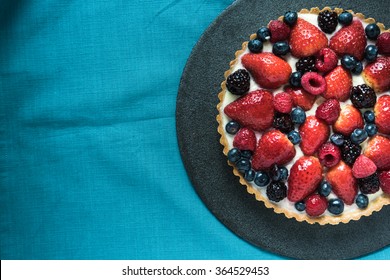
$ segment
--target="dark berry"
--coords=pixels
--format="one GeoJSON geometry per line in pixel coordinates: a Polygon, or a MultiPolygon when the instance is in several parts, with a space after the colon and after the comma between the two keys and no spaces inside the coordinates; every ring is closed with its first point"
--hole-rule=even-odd
{"type": "Polygon", "coordinates": [[[242,158],[236,162],[235,165],[239,172],[244,173],[251,169],[251,164],[249,160],[245,158],[242,158]]]}
{"type": "Polygon", "coordinates": [[[374,23],[370,23],[372,24],[368,24],[365,28],[365,31],[367,38],[372,40],[376,40],[380,33],[380,29],[377,24],[374,23]]]}
{"type": "Polygon", "coordinates": [[[286,185],[282,182],[273,182],[269,185],[268,186],[266,192],[267,195],[269,200],[276,202],[278,202],[284,199],[287,195],[287,189],[286,185]]]}
{"type": "Polygon", "coordinates": [[[248,49],[253,53],[259,53],[261,52],[263,48],[263,44],[261,40],[255,39],[248,41],[248,49]]]}
{"type": "Polygon", "coordinates": [[[285,167],[283,166],[279,168],[280,176],[280,180],[282,181],[286,181],[288,177],[288,169],[285,167]]]}
{"type": "Polygon", "coordinates": [[[274,118],[273,123],[273,127],[280,130],[281,132],[286,133],[287,133],[293,130],[294,129],[294,125],[289,114],[277,113],[279,112],[276,112],[274,118]]]}
{"type": "Polygon", "coordinates": [[[375,61],[378,55],[378,48],[374,45],[369,45],[365,48],[365,52],[364,54],[365,58],[368,62],[372,62],[375,61]]]}
{"type": "Polygon", "coordinates": [[[318,25],[321,29],[324,32],[330,34],[334,32],[338,24],[338,17],[337,13],[332,11],[326,10],[327,11],[320,12],[318,16],[318,25]]]}
{"type": "Polygon", "coordinates": [[[296,22],[298,18],[298,16],[297,12],[293,12],[289,11],[285,13],[283,20],[287,25],[291,26],[295,25],[296,22]]]}
{"type": "Polygon", "coordinates": [[[252,156],[253,152],[250,150],[241,150],[241,158],[243,158],[250,159],[252,156]]]}
{"type": "Polygon", "coordinates": [[[367,124],[368,123],[374,123],[375,121],[375,113],[373,111],[369,110],[367,111],[365,111],[364,114],[364,118],[367,124]]]}
{"type": "Polygon", "coordinates": [[[296,210],[300,211],[301,212],[305,210],[306,208],[306,206],[304,202],[302,201],[298,201],[300,202],[296,202],[295,205],[296,210]]]}
{"type": "Polygon", "coordinates": [[[354,57],[350,55],[344,55],[341,59],[341,64],[345,69],[350,70],[354,69],[358,60],[354,57]]]}
{"type": "Polygon", "coordinates": [[[278,56],[282,55],[286,55],[290,50],[290,47],[288,43],[284,41],[280,42],[277,42],[273,44],[272,52],[276,55],[278,56]]]}
{"type": "Polygon", "coordinates": [[[363,194],[372,194],[377,192],[380,188],[380,184],[379,177],[377,172],[367,177],[358,179],[357,180],[358,186],[360,190],[363,194]]]}
{"type": "Polygon", "coordinates": [[[291,115],[292,122],[295,124],[299,124],[299,125],[304,123],[306,119],[306,115],[305,111],[301,108],[299,107],[297,107],[292,110],[291,115]]]}
{"type": "Polygon", "coordinates": [[[344,210],[344,204],[342,200],[337,198],[335,199],[330,199],[328,203],[328,211],[333,214],[336,215],[340,215],[344,210]]]}
{"type": "Polygon", "coordinates": [[[269,175],[272,181],[279,181],[281,176],[279,168],[276,164],[275,164],[271,166],[269,171],[269,175]]]}
{"type": "Polygon", "coordinates": [[[342,146],[344,143],[344,136],[340,134],[334,133],[336,134],[332,134],[330,138],[330,141],[337,146],[342,146]]]}
{"type": "Polygon", "coordinates": [[[301,141],[301,137],[298,131],[294,130],[293,130],[289,132],[287,136],[291,143],[295,145],[300,143],[301,141]]]}
{"type": "Polygon", "coordinates": [[[351,141],[356,144],[359,144],[363,142],[367,139],[368,135],[368,134],[366,130],[357,128],[352,133],[350,137],[351,141]]]}
{"type": "Polygon", "coordinates": [[[369,137],[374,136],[376,133],[377,135],[378,130],[377,126],[375,124],[371,123],[370,123],[365,126],[365,130],[367,133],[369,137]]]}
{"type": "Polygon", "coordinates": [[[250,76],[248,72],[244,69],[239,69],[233,73],[228,76],[226,83],[227,89],[232,93],[238,95],[242,95],[248,92],[250,87],[250,76]]]}
{"type": "Polygon", "coordinates": [[[350,139],[346,139],[343,144],[344,145],[340,146],[341,151],[341,155],[343,160],[347,165],[352,166],[355,161],[360,154],[362,149],[360,145],[356,144],[353,143],[350,139]]]}
{"type": "Polygon", "coordinates": [[[251,169],[247,171],[246,170],[244,177],[246,181],[250,182],[254,180],[256,172],[252,169],[251,169]]]}
{"type": "Polygon", "coordinates": [[[350,94],[350,98],[352,103],[355,107],[359,109],[364,108],[369,108],[374,107],[375,104],[377,99],[377,96],[375,92],[372,88],[365,84],[361,84],[363,85],[359,85],[352,87],[350,94]]]}
{"type": "Polygon", "coordinates": [[[346,26],[352,23],[353,18],[352,14],[346,11],[342,12],[338,17],[338,20],[341,25],[346,26]]]}
{"type": "Polygon", "coordinates": [[[231,151],[230,149],[227,156],[229,161],[233,163],[234,163],[241,159],[241,152],[240,150],[236,148],[232,148],[231,151]]]}
{"type": "Polygon", "coordinates": [[[325,197],[326,197],[331,193],[332,187],[330,183],[325,180],[323,180],[320,184],[318,191],[319,194],[325,197]]]}
{"type": "Polygon", "coordinates": [[[258,186],[260,187],[264,187],[268,185],[270,183],[270,179],[269,175],[265,172],[264,171],[260,171],[258,172],[257,172],[254,179],[254,183],[258,186]]]}
{"type": "Polygon", "coordinates": [[[290,75],[289,82],[291,86],[296,87],[300,87],[301,85],[301,83],[302,73],[298,71],[297,71],[295,72],[294,72],[290,75]]]}
{"type": "Polygon", "coordinates": [[[356,202],[355,200],[357,206],[361,209],[363,209],[367,208],[369,201],[368,197],[367,196],[363,194],[359,194],[356,198],[356,202]]]}
{"type": "Polygon", "coordinates": [[[357,61],[354,68],[351,71],[352,74],[357,75],[361,74],[361,73],[363,70],[363,65],[361,61],[357,61]]]}
{"type": "Polygon", "coordinates": [[[263,42],[264,42],[270,39],[271,35],[270,30],[266,27],[261,27],[257,32],[256,34],[258,39],[262,41],[263,42]]]}
{"type": "Polygon", "coordinates": [[[296,67],[297,71],[299,71],[303,74],[307,72],[316,72],[317,70],[317,68],[315,66],[316,60],[315,56],[307,56],[309,57],[304,57],[299,59],[296,63],[296,67]]]}
{"type": "Polygon", "coordinates": [[[237,133],[238,132],[240,128],[240,124],[238,122],[234,121],[230,121],[226,124],[225,128],[226,132],[233,135],[237,133]]]}

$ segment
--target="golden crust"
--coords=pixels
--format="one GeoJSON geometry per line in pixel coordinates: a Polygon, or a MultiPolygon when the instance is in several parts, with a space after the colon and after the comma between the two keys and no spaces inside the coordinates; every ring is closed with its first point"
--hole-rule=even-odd
{"type": "MultiPolygon", "coordinates": [[[[311,217],[305,214],[300,214],[296,212],[289,211],[270,201],[244,179],[240,172],[228,161],[228,164],[233,167],[233,174],[239,177],[239,182],[247,188],[247,192],[254,195],[257,200],[263,202],[267,208],[272,208],[277,214],[283,214],[288,218],[293,218],[300,222],[304,221],[310,224],[314,224],[317,223],[321,225],[327,225],[325,224],[335,225],[342,223],[347,223],[353,220],[358,220],[363,216],[370,216],[373,212],[381,210],[383,206],[390,205],[390,195],[384,194],[373,201],[372,200],[366,209],[352,212],[346,215],[334,216],[329,216],[311,217]]],[[[220,101],[217,106],[218,112],[220,112],[225,95],[226,87],[226,79],[232,72],[232,70],[238,59],[247,47],[248,42],[244,42],[241,49],[235,52],[235,59],[230,62],[230,69],[224,73],[225,80],[222,82],[221,87],[222,91],[217,95],[220,101]]],[[[220,141],[224,148],[223,153],[227,155],[229,148],[222,123],[222,118],[219,113],[216,118],[218,124],[218,131],[221,136],[220,141]]],[[[298,13],[307,13],[318,14],[322,11],[327,10],[332,10],[329,6],[322,9],[317,8],[303,9],[298,13]]],[[[362,13],[355,13],[351,10],[346,10],[366,23],[372,23],[377,22],[372,18],[366,18],[362,13]]],[[[378,22],[376,23],[381,30],[381,32],[390,30],[386,30],[384,24],[378,22]]],[[[335,8],[333,11],[339,14],[344,11],[342,8],[335,8]]],[[[257,34],[252,34],[249,39],[254,39],[257,34]]],[[[284,19],[282,15],[279,19],[280,20],[284,19]]]]}

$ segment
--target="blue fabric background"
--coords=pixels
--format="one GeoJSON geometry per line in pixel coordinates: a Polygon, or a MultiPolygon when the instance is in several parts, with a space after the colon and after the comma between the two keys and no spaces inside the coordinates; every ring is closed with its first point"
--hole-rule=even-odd
{"type": "MultiPolygon", "coordinates": [[[[152,0],[113,1],[109,0],[64,1],[46,0],[36,1],[4,0],[0,2],[0,91],[1,97],[0,210],[0,259],[279,259],[283,258],[250,245],[225,228],[207,209],[197,196],[189,181],[180,158],[175,131],[175,105],[178,87],[182,71],[193,47],[206,28],[232,1],[152,0]]],[[[369,259],[390,259],[390,247],[363,258],[369,259]]]]}

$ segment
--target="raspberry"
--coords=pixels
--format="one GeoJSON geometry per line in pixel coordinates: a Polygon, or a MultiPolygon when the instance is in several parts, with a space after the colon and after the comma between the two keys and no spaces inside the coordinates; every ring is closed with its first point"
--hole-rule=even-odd
{"type": "Polygon", "coordinates": [[[327,208],[328,203],[326,198],[318,194],[314,194],[310,196],[309,196],[306,201],[306,211],[308,215],[313,216],[319,216],[324,213],[327,208]]]}
{"type": "Polygon", "coordinates": [[[228,76],[226,83],[227,89],[232,93],[238,95],[242,95],[248,92],[250,87],[250,77],[248,72],[244,69],[239,69],[233,73],[228,76]]]}
{"type": "Polygon", "coordinates": [[[310,56],[308,57],[304,57],[299,59],[296,63],[296,69],[303,74],[307,72],[316,72],[317,70],[315,66],[316,62],[316,60],[315,56],[310,56]]]}
{"type": "Polygon", "coordinates": [[[321,29],[324,32],[330,34],[334,32],[338,24],[338,16],[336,12],[331,12],[333,11],[325,10],[327,11],[320,12],[318,16],[318,25],[321,29]]]}
{"type": "Polygon", "coordinates": [[[340,161],[341,157],[341,153],[339,148],[335,145],[329,142],[324,144],[320,147],[320,148],[318,152],[318,157],[322,165],[329,168],[334,166],[340,161]]]}
{"type": "Polygon", "coordinates": [[[353,142],[349,139],[345,139],[343,144],[344,145],[340,146],[341,151],[341,155],[342,159],[347,165],[352,166],[361,153],[361,151],[362,149],[360,145],[352,143],[353,142]]]}
{"type": "Polygon", "coordinates": [[[241,150],[245,150],[254,151],[256,147],[257,140],[254,131],[248,128],[244,127],[245,128],[241,128],[235,136],[233,140],[233,146],[241,150]]]}
{"type": "Polygon", "coordinates": [[[321,105],[317,107],[316,112],[316,117],[325,121],[329,125],[334,123],[338,118],[341,110],[339,101],[336,99],[329,99],[324,101],[321,105]]]}
{"type": "Polygon", "coordinates": [[[378,36],[377,40],[376,45],[378,49],[378,53],[383,55],[390,56],[390,32],[384,32],[378,36]]]}
{"type": "Polygon", "coordinates": [[[379,173],[380,186],[384,193],[390,194],[390,170],[386,171],[383,171],[379,173]]]}
{"type": "Polygon", "coordinates": [[[273,103],[275,110],[281,113],[290,113],[292,109],[293,105],[293,101],[291,95],[285,92],[280,92],[282,93],[279,93],[274,96],[273,103]]]}
{"type": "Polygon", "coordinates": [[[271,43],[275,43],[280,41],[284,41],[288,40],[290,34],[290,30],[291,31],[289,26],[283,22],[278,20],[272,20],[269,24],[268,28],[269,28],[271,35],[270,41],[271,43]]]}
{"type": "Polygon", "coordinates": [[[324,78],[320,75],[318,73],[312,72],[307,72],[302,76],[301,83],[303,88],[308,92],[313,95],[319,95],[325,92],[326,88],[326,82],[324,78]]]}
{"type": "Polygon", "coordinates": [[[364,108],[369,108],[374,107],[374,106],[376,102],[376,94],[374,90],[366,84],[356,86],[352,87],[351,91],[350,96],[351,101],[355,107],[359,109],[364,108]]]}
{"type": "Polygon", "coordinates": [[[294,125],[291,118],[290,114],[285,114],[276,112],[274,118],[273,123],[273,127],[280,130],[281,132],[286,133],[287,133],[293,130],[294,129],[294,125]]]}
{"type": "Polygon", "coordinates": [[[337,55],[332,49],[328,48],[325,48],[321,49],[316,59],[315,66],[316,67],[318,71],[326,73],[332,70],[336,67],[338,63],[338,59],[337,55]]]}
{"type": "Polygon", "coordinates": [[[354,177],[357,178],[364,178],[369,176],[376,172],[377,168],[374,162],[370,159],[364,155],[360,155],[356,160],[352,168],[352,172],[354,177]]]}
{"type": "Polygon", "coordinates": [[[357,178],[357,182],[361,192],[365,194],[372,194],[377,192],[378,190],[379,192],[380,184],[379,177],[377,172],[367,177],[358,179],[357,178]]]}
{"type": "Polygon", "coordinates": [[[267,193],[267,196],[271,201],[278,202],[284,199],[287,195],[287,188],[285,184],[285,183],[278,181],[280,182],[273,182],[269,185],[268,185],[266,193],[267,193]]]}

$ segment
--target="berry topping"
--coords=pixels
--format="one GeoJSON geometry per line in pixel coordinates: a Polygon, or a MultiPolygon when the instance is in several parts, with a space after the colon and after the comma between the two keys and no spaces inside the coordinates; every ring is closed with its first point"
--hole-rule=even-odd
{"type": "Polygon", "coordinates": [[[266,172],[260,171],[258,172],[257,172],[254,179],[254,183],[258,186],[260,187],[264,187],[268,185],[270,182],[271,181],[269,176],[266,172]]]}
{"type": "Polygon", "coordinates": [[[285,91],[291,94],[293,101],[294,105],[297,106],[301,107],[303,110],[307,111],[311,109],[317,97],[305,91],[304,89],[300,88],[289,88],[289,87],[285,89],[285,91]]]}
{"type": "Polygon", "coordinates": [[[386,56],[390,56],[390,32],[382,32],[378,37],[376,43],[376,45],[378,49],[378,53],[386,56]]]}
{"type": "Polygon", "coordinates": [[[342,12],[338,17],[338,20],[341,25],[346,26],[351,24],[353,19],[353,15],[350,13],[346,11],[342,12]]]}
{"type": "Polygon", "coordinates": [[[306,119],[306,115],[304,110],[302,108],[298,107],[297,107],[292,110],[291,115],[292,122],[299,125],[304,123],[306,119]]]}
{"type": "Polygon", "coordinates": [[[347,54],[348,55],[344,55],[341,59],[341,64],[345,69],[350,70],[351,70],[355,68],[358,61],[355,57],[347,54]]]}
{"type": "Polygon", "coordinates": [[[295,206],[296,210],[300,211],[301,212],[305,210],[306,208],[306,206],[304,202],[302,201],[298,201],[300,202],[296,202],[294,206],[295,206]]]}
{"type": "Polygon", "coordinates": [[[250,160],[245,158],[242,158],[236,162],[235,165],[239,172],[244,174],[251,169],[251,165],[250,160]]]}
{"type": "Polygon", "coordinates": [[[375,173],[377,169],[377,168],[375,164],[372,160],[367,157],[363,155],[360,155],[356,160],[352,168],[352,172],[354,176],[354,177],[358,179],[367,177],[375,173]]]}
{"type": "Polygon", "coordinates": [[[366,130],[357,128],[352,133],[350,138],[352,142],[356,144],[360,144],[366,140],[368,136],[366,130]]]}
{"type": "Polygon", "coordinates": [[[340,215],[344,210],[344,203],[341,199],[337,199],[337,198],[335,199],[330,199],[328,203],[328,211],[333,214],[336,215],[340,215]]]}
{"type": "Polygon", "coordinates": [[[256,147],[256,136],[253,130],[250,129],[245,127],[246,128],[241,128],[235,136],[233,140],[233,146],[241,150],[245,150],[254,151],[256,147]]]}
{"type": "Polygon", "coordinates": [[[277,88],[283,85],[288,83],[292,70],[290,66],[286,61],[271,53],[267,52],[255,54],[251,53],[245,54],[242,58],[242,63],[245,68],[251,73],[254,79],[261,87],[273,89],[277,88]]]}
{"type": "Polygon", "coordinates": [[[317,56],[315,66],[318,71],[326,73],[332,70],[336,67],[338,63],[338,59],[337,55],[332,49],[328,48],[322,48],[317,56]]]}
{"type": "Polygon", "coordinates": [[[271,127],[273,120],[274,113],[273,102],[273,98],[272,94],[268,91],[264,90],[256,90],[245,95],[232,102],[225,107],[224,111],[227,116],[234,120],[238,122],[241,126],[250,128],[254,130],[261,131],[271,127]]]}
{"type": "Polygon", "coordinates": [[[352,77],[350,72],[346,70],[342,66],[338,66],[335,68],[325,76],[326,86],[326,90],[322,97],[329,99],[334,98],[340,101],[345,101],[349,98],[350,90],[352,86],[352,77]]]}
{"type": "Polygon", "coordinates": [[[293,72],[290,77],[289,82],[291,86],[296,87],[300,87],[301,85],[301,83],[302,73],[298,71],[294,72],[293,72]]]}
{"type": "Polygon", "coordinates": [[[309,216],[316,217],[322,215],[325,211],[327,209],[328,203],[326,198],[317,194],[313,194],[307,198],[306,201],[306,212],[309,216]]]}
{"type": "Polygon", "coordinates": [[[332,187],[330,183],[325,180],[323,180],[320,184],[318,191],[319,194],[325,197],[326,197],[331,193],[332,187]]]}
{"type": "Polygon", "coordinates": [[[322,169],[321,165],[319,161],[316,157],[310,156],[302,156],[295,162],[291,168],[290,173],[288,180],[288,199],[293,202],[297,202],[302,200],[315,191],[322,179],[322,169]]]}
{"type": "Polygon", "coordinates": [[[365,111],[363,115],[364,117],[364,121],[365,119],[366,123],[374,123],[375,121],[375,113],[373,111],[367,110],[369,111],[365,111]]]}
{"type": "Polygon", "coordinates": [[[280,181],[286,181],[288,177],[288,169],[286,167],[282,166],[283,167],[279,167],[280,179],[280,181]]]}
{"type": "Polygon", "coordinates": [[[298,18],[296,23],[293,27],[290,34],[290,42],[289,40],[292,55],[299,58],[302,57],[306,57],[314,55],[324,48],[328,46],[328,40],[325,34],[319,29],[314,25],[304,20],[305,19],[298,18]]]}
{"type": "Polygon", "coordinates": [[[233,163],[234,163],[241,159],[241,154],[240,150],[236,148],[232,148],[231,151],[230,149],[227,156],[229,161],[233,163]]]}
{"type": "Polygon", "coordinates": [[[277,130],[271,130],[264,133],[260,139],[254,154],[252,158],[252,165],[255,170],[266,170],[274,164],[283,165],[291,161],[294,157],[296,153],[294,146],[289,140],[286,135],[281,132],[277,130]]]}
{"type": "Polygon", "coordinates": [[[328,143],[323,144],[320,148],[318,152],[318,157],[322,165],[329,168],[334,166],[337,165],[341,158],[341,154],[340,150],[337,146],[332,143],[328,142],[328,143]]]}
{"type": "Polygon", "coordinates": [[[272,183],[268,185],[266,192],[268,199],[275,202],[278,202],[284,199],[287,195],[287,189],[286,185],[282,182],[272,182],[272,183]]]}
{"type": "Polygon", "coordinates": [[[225,128],[226,132],[233,135],[237,133],[239,131],[240,127],[239,123],[234,121],[230,121],[226,124],[225,128]]]}
{"type": "Polygon", "coordinates": [[[280,131],[284,133],[288,133],[294,129],[294,125],[292,121],[291,117],[289,114],[285,114],[276,112],[275,115],[273,122],[273,127],[280,130],[280,131]]]}
{"type": "Polygon", "coordinates": [[[279,93],[274,96],[273,103],[275,110],[281,113],[290,113],[292,109],[293,105],[293,101],[291,96],[290,94],[285,92],[280,92],[282,93],[279,93]]]}
{"type": "Polygon", "coordinates": [[[367,196],[363,194],[359,194],[356,198],[356,201],[355,202],[358,207],[358,208],[363,209],[367,208],[369,201],[368,197],[367,196]]]}
{"type": "Polygon", "coordinates": [[[300,132],[298,132],[294,130],[293,130],[289,132],[287,136],[288,136],[288,138],[291,142],[291,143],[295,145],[300,143],[301,141],[301,137],[299,133],[300,132]]]}
{"type": "Polygon", "coordinates": [[[344,145],[340,146],[342,160],[347,164],[351,166],[352,166],[361,153],[361,151],[362,149],[360,145],[352,143],[353,142],[349,139],[345,139],[343,144],[344,145]]]}
{"type": "Polygon", "coordinates": [[[345,106],[341,108],[340,114],[333,126],[333,130],[336,132],[341,134],[345,136],[349,136],[356,128],[360,128],[363,129],[364,127],[364,121],[360,112],[360,111],[353,106],[351,105],[345,105],[345,106]]]}
{"type": "Polygon", "coordinates": [[[374,108],[375,116],[376,114],[375,123],[379,132],[386,134],[390,134],[390,95],[381,95],[383,96],[379,97],[377,102],[374,108]]]}
{"type": "Polygon", "coordinates": [[[370,23],[372,24],[368,24],[365,28],[365,31],[367,38],[372,40],[376,40],[380,33],[380,29],[377,24],[374,23],[370,23]]]}
{"type": "Polygon", "coordinates": [[[369,108],[374,107],[374,106],[376,102],[376,94],[373,89],[365,84],[361,84],[363,85],[359,85],[352,87],[350,95],[350,98],[352,102],[355,107],[360,109],[363,108],[369,108]]]}
{"type": "Polygon", "coordinates": [[[339,101],[335,99],[326,99],[322,104],[317,107],[315,115],[318,118],[325,121],[329,125],[334,123],[338,118],[341,110],[339,101]]]}
{"type": "Polygon", "coordinates": [[[258,39],[262,41],[263,42],[264,42],[270,39],[271,35],[270,30],[266,27],[262,27],[259,29],[258,30],[256,34],[258,39]]]}
{"type": "Polygon", "coordinates": [[[364,56],[365,58],[368,62],[372,62],[375,61],[378,55],[378,47],[374,45],[368,45],[365,50],[364,56]]]}
{"type": "Polygon", "coordinates": [[[297,12],[296,12],[289,11],[285,13],[283,20],[287,25],[291,26],[295,25],[298,19],[298,15],[297,12]]]}
{"type": "Polygon", "coordinates": [[[244,175],[244,179],[249,182],[253,181],[255,177],[256,173],[253,169],[249,169],[251,170],[246,171],[244,175]]]}
{"type": "Polygon", "coordinates": [[[289,39],[291,29],[290,28],[287,24],[281,21],[277,20],[271,20],[268,26],[269,32],[270,30],[271,37],[270,39],[271,43],[275,43],[281,41],[285,41],[289,39]]]}
{"type": "Polygon", "coordinates": [[[318,19],[318,24],[322,31],[326,33],[330,34],[334,32],[338,24],[338,17],[337,13],[332,11],[326,10],[327,11],[320,12],[317,19],[318,19]]]}
{"type": "Polygon", "coordinates": [[[241,157],[243,158],[250,159],[252,156],[253,152],[250,150],[241,150],[241,157]]]}
{"type": "Polygon", "coordinates": [[[355,66],[351,71],[352,74],[357,75],[361,74],[363,70],[363,65],[361,61],[357,61],[355,66]]]}
{"type": "Polygon", "coordinates": [[[390,194],[390,170],[386,170],[388,171],[383,171],[379,173],[379,176],[380,186],[383,192],[390,194]]]}
{"type": "Polygon", "coordinates": [[[248,72],[244,69],[239,69],[233,73],[228,76],[226,83],[227,89],[232,93],[238,95],[242,95],[248,92],[250,87],[250,77],[248,72]]]}
{"type": "Polygon", "coordinates": [[[367,177],[357,179],[357,181],[360,191],[364,194],[372,194],[377,192],[380,188],[380,184],[379,177],[377,172],[376,172],[371,175],[367,177]]]}
{"type": "Polygon", "coordinates": [[[330,138],[330,141],[337,146],[340,146],[344,144],[344,136],[340,134],[334,133],[336,134],[332,134],[330,138]]]}
{"type": "Polygon", "coordinates": [[[390,89],[390,57],[382,57],[377,58],[374,62],[367,65],[364,69],[362,73],[363,78],[366,84],[373,88],[376,93],[384,92],[390,89]]]}
{"type": "Polygon", "coordinates": [[[282,42],[276,42],[273,46],[272,51],[275,55],[279,56],[286,55],[290,50],[289,44],[285,41],[280,41],[282,42]]]}
{"type": "Polygon", "coordinates": [[[279,168],[275,163],[274,165],[272,165],[269,169],[269,175],[272,181],[276,181],[275,182],[280,180],[280,176],[281,176],[279,168]]]}
{"type": "Polygon", "coordinates": [[[324,78],[319,74],[314,72],[307,72],[302,76],[301,81],[302,87],[308,92],[313,95],[318,95],[323,94],[326,90],[326,82],[324,78]]]}
{"type": "Polygon", "coordinates": [[[368,124],[364,127],[366,128],[364,128],[368,135],[370,137],[375,136],[373,135],[377,134],[378,130],[376,125],[371,123],[368,124]]]}
{"type": "Polygon", "coordinates": [[[364,155],[371,159],[375,164],[380,171],[385,170],[389,170],[390,168],[390,139],[384,136],[380,135],[375,135],[369,140],[366,148],[364,152],[364,155]]]}
{"type": "Polygon", "coordinates": [[[319,119],[314,116],[308,116],[304,124],[299,127],[299,131],[302,139],[300,145],[302,152],[306,155],[311,155],[315,154],[322,144],[326,142],[329,137],[330,131],[329,126],[323,121],[319,119]]]}
{"type": "Polygon", "coordinates": [[[248,42],[248,49],[253,53],[259,53],[261,52],[263,48],[263,44],[261,40],[257,39],[253,39],[248,42]]]}
{"type": "Polygon", "coordinates": [[[297,71],[301,72],[302,74],[308,72],[316,72],[317,70],[315,64],[316,66],[316,60],[315,56],[309,56],[307,57],[303,57],[299,59],[296,63],[296,67],[297,71]]]}

